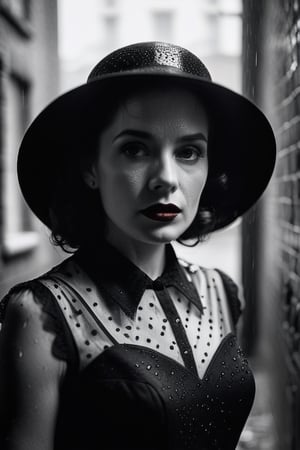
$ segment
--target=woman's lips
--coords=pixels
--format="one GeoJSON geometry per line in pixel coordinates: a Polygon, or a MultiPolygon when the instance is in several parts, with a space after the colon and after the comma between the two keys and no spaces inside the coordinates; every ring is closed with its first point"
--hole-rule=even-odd
{"type": "Polygon", "coordinates": [[[162,204],[158,203],[151,206],[141,211],[142,214],[149,218],[153,220],[164,222],[169,222],[175,219],[177,215],[181,212],[181,209],[176,206],[177,205],[171,204],[162,204]]]}

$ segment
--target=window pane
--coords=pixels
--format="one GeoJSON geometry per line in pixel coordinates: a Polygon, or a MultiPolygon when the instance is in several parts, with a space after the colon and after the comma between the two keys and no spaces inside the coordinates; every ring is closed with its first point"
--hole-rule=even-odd
{"type": "Polygon", "coordinates": [[[30,0],[2,0],[2,3],[9,9],[11,13],[17,17],[22,19],[29,18],[30,6],[30,0]]]}
{"type": "Polygon", "coordinates": [[[5,125],[4,160],[4,234],[21,231],[27,229],[27,209],[22,198],[19,188],[16,171],[16,162],[18,149],[25,127],[27,120],[28,98],[28,89],[25,84],[14,77],[9,77],[7,81],[5,105],[5,125]]]}

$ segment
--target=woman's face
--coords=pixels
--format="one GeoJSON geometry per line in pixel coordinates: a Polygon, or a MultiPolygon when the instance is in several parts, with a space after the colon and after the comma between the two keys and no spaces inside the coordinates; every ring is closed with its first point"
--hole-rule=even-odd
{"type": "Polygon", "coordinates": [[[107,217],[107,232],[151,244],[166,243],[176,239],[190,226],[196,214],[201,194],[206,182],[208,170],[207,148],[208,122],[206,114],[200,102],[188,91],[182,89],[166,90],[154,89],[128,98],[124,104],[120,106],[110,124],[101,135],[97,157],[93,169],[93,173],[107,217]]]}

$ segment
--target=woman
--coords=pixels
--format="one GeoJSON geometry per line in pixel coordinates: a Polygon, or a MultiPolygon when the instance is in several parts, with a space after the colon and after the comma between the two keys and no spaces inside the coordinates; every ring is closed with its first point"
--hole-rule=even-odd
{"type": "Polygon", "coordinates": [[[267,119],[251,102],[229,90],[213,83],[205,66],[195,55],[175,45],[155,42],[135,44],[115,51],[98,63],[89,76],[88,83],[58,98],[41,113],[28,130],[21,145],[18,161],[18,175],[23,194],[34,213],[51,229],[54,242],[67,250],[77,250],[74,255],[38,278],[14,287],[2,302],[1,363],[1,436],[3,449],[140,449],[234,449],[251,408],[254,396],[254,379],[233,334],[241,310],[236,287],[226,275],[216,270],[207,270],[177,259],[170,243],[175,240],[184,243],[198,242],[205,234],[228,225],[250,208],[263,192],[272,174],[275,156],[274,136],[267,119]]]}

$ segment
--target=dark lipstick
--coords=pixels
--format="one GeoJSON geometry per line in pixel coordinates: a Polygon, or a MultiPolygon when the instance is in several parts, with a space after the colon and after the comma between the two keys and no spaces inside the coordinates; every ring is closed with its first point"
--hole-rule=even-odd
{"type": "Polygon", "coordinates": [[[157,203],[141,211],[142,214],[149,218],[153,220],[164,222],[169,222],[175,219],[177,215],[181,212],[181,209],[176,206],[177,205],[171,204],[167,204],[157,203]]]}

